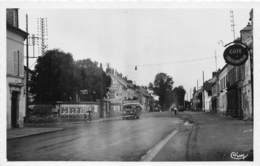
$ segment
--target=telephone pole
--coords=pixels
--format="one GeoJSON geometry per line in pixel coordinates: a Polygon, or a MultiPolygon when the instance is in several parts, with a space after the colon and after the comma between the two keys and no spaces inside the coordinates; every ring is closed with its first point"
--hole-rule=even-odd
{"type": "Polygon", "coordinates": [[[217,54],[216,50],[214,52],[215,62],[216,72],[217,70],[217,54]]]}
{"type": "Polygon", "coordinates": [[[192,92],[192,88],[190,88],[190,103],[192,98],[193,97],[192,92]]]}
{"type": "Polygon", "coordinates": [[[234,40],[236,39],[235,32],[235,27],[234,14],[233,10],[230,11],[230,15],[231,21],[230,19],[231,23],[231,31],[233,32],[233,36],[234,40]]]}
{"type": "MultiPolygon", "coordinates": [[[[28,94],[29,88],[28,89],[29,82],[28,84],[29,78],[28,79],[29,74],[28,71],[29,73],[29,35],[28,35],[26,39],[26,114],[28,111],[28,98],[29,98],[28,94]]],[[[28,14],[26,14],[26,30],[27,34],[29,34],[28,30],[28,14]]]]}
{"type": "Polygon", "coordinates": [[[202,110],[205,111],[204,106],[205,108],[205,102],[204,89],[204,71],[202,71],[202,110]]]}

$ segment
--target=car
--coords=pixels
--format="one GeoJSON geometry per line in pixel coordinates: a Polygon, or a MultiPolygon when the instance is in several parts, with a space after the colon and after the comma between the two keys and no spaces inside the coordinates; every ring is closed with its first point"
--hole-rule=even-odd
{"type": "Polygon", "coordinates": [[[125,103],[127,104],[123,104],[123,119],[139,119],[142,111],[143,109],[141,104],[137,103],[125,103]]]}

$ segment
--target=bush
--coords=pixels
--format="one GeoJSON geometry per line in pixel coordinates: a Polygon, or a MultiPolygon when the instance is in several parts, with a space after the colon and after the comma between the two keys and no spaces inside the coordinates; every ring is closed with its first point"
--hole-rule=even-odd
{"type": "Polygon", "coordinates": [[[26,122],[29,123],[42,123],[53,122],[57,121],[57,117],[50,115],[52,116],[42,116],[32,115],[27,117],[26,118],[26,122]]]}
{"type": "Polygon", "coordinates": [[[34,115],[43,116],[52,115],[53,113],[53,111],[52,111],[55,107],[52,105],[34,105],[33,107],[32,105],[28,113],[30,114],[28,115],[34,115]]]}
{"type": "Polygon", "coordinates": [[[39,123],[52,122],[57,121],[57,117],[53,110],[55,107],[52,105],[32,105],[34,106],[30,106],[25,119],[25,122],[30,123],[39,123]]]}

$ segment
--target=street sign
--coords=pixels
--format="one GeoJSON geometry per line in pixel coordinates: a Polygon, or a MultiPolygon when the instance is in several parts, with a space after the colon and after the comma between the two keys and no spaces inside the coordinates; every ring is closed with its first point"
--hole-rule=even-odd
{"type": "Polygon", "coordinates": [[[232,45],[226,48],[223,55],[225,60],[227,64],[230,64],[236,66],[243,65],[241,64],[245,63],[248,58],[248,54],[249,54],[247,47],[247,46],[241,43],[232,43],[232,45]]]}

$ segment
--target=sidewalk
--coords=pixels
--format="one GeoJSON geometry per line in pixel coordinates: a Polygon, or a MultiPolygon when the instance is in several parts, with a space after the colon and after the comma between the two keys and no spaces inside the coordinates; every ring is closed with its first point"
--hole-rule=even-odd
{"type": "Polygon", "coordinates": [[[253,161],[253,121],[248,121],[238,120],[228,117],[223,117],[216,114],[201,112],[192,112],[186,111],[184,112],[179,112],[177,116],[178,117],[192,123],[192,125],[185,126],[185,125],[179,128],[179,132],[171,139],[154,159],[154,161],[222,161],[233,161],[244,160],[240,157],[245,156],[245,160],[253,161]]]}
{"type": "Polygon", "coordinates": [[[33,135],[37,135],[47,133],[59,131],[63,130],[63,128],[44,128],[28,127],[23,127],[25,128],[11,129],[7,130],[7,138],[8,140],[11,139],[24,137],[33,135]]]}
{"type": "Polygon", "coordinates": [[[98,119],[90,121],[63,121],[52,123],[48,123],[30,124],[25,124],[25,127],[23,128],[8,129],[7,132],[7,138],[8,140],[18,138],[29,136],[42,134],[54,132],[63,130],[66,128],[75,127],[81,125],[86,125],[84,124],[89,123],[102,122],[112,120],[118,120],[123,118],[121,117],[111,117],[113,118],[108,118],[98,119]]]}

